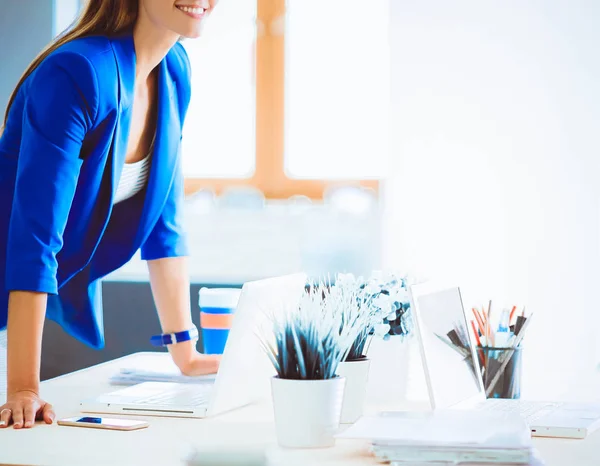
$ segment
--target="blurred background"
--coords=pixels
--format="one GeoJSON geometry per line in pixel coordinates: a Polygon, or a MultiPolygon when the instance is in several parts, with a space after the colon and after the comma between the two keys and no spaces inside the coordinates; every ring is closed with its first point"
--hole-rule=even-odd
{"type": "MultiPolygon", "coordinates": [[[[192,64],[192,100],[184,130],[182,150],[186,180],[186,220],[191,248],[192,300],[197,324],[197,292],[201,286],[240,287],[245,281],[302,270],[314,277],[345,271],[364,276],[382,268],[424,279],[442,279],[461,285],[468,307],[492,300],[500,306],[524,305],[535,315],[526,340],[524,389],[546,397],[566,393],[595,371],[600,355],[595,333],[598,324],[600,271],[600,139],[600,62],[598,56],[600,5],[593,0],[547,0],[488,2],[428,0],[325,0],[309,3],[298,0],[222,0],[207,23],[204,38],[184,41],[192,64]]],[[[67,337],[50,321],[45,331],[42,377],[47,378],[148,347],[148,336],[159,331],[144,263],[137,257],[103,283],[107,348],[98,353],[67,337]]],[[[69,26],[83,3],[76,0],[30,0],[25,8],[17,0],[0,0],[0,110],[4,109],[13,88],[28,63],[57,34],[69,26]]]]}

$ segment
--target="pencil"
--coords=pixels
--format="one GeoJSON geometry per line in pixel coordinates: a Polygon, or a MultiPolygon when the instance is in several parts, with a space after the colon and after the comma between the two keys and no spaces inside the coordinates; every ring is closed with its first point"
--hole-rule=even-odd
{"type": "Polygon", "coordinates": [[[513,307],[510,313],[509,320],[509,324],[512,323],[515,312],[516,312],[517,306],[513,306],[513,307]]]}
{"type": "Polygon", "coordinates": [[[483,320],[479,314],[479,313],[476,308],[472,308],[472,311],[474,315],[482,335],[484,334],[485,326],[483,320]]]}
{"type": "Polygon", "coordinates": [[[471,324],[474,332],[475,338],[475,340],[477,344],[477,346],[481,346],[481,342],[476,328],[475,323],[472,319],[471,321],[471,324]]]}
{"type": "Polygon", "coordinates": [[[493,331],[491,327],[491,320],[492,304],[492,300],[490,300],[489,303],[487,314],[488,329],[489,335],[488,337],[490,342],[493,347],[495,345],[493,331]]]}
{"type": "Polygon", "coordinates": [[[512,344],[512,348],[508,351],[502,354],[498,360],[501,364],[500,368],[497,370],[495,375],[492,379],[486,391],[486,396],[490,396],[495,386],[510,360],[513,354],[515,349],[517,349],[524,336],[525,332],[524,331],[530,323],[532,314],[524,323],[519,334],[515,339],[512,344]]]}

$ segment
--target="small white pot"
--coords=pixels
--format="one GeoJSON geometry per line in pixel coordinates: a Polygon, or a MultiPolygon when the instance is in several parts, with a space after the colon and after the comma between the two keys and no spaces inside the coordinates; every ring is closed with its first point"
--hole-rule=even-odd
{"type": "Polygon", "coordinates": [[[340,377],[326,380],[290,380],[273,377],[271,383],[277,438],[280,446],[291,448],[315,448],[330,447],[335,444],[334,436],[339,428],[341,411],[344,391],[345,379],[340,377]]]}
{"type": "Polygon", "coordinates": [[[341,418],[340,422],[343,424],[351,424],[357,421],[363,415],[365,402],[370,363],[369,359],[365,358],[360,360],[340,362],[337,371],[337,375],[346,379],[341,418]]]}
{"type": "Polygon", "coordinates": [[[393,335],[389,340],[373,339],[368,351],[371,364],[367,389],[367,397],[368,403],[382,409],[383,407],[398,408],[407,398],[409,382],[409,341],[393,335]]]}

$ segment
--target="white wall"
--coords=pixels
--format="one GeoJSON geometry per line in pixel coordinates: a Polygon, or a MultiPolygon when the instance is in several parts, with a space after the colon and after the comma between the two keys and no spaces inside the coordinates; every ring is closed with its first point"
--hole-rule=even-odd
{"type": "Polygon", "coordinates": [[[61,33],[73,23],[77,16],[83,3],[79,0],[54,0],[53,11],[53,17],[54,23],[53,34],[56,35],[61,33]]]}
{"type": "Polygon", "coordinates": [[[27,2],[25,8],[22,2],[11,0],[0,0],[0,116],[3,120],[6,107],[8,100],[18,81],[28,65],[53,37],[53,0],[34,0],[27,2]]]}
{"type": "Polygon", "coordinates": [[[594,342],[600,308],[599,160],[600,156],[600,61],[597,49],[600,42],[600,3],[594,0],[511,1],[493,2],[392,0],[392,175],[387,189],[388,233],[385,238],[388,266],[400,267],[421,277],[454,279],[464,288],[467,304],[480,304],[493,297],[499,305],[525,304],[535,315],[526,340],[524,393],[539,396],[558,396],[578,384],[573,377],[592,373],[597,356],[594,342]]]}
{"type": "Polygon", "coordinates": [[[4,118],[7,103],[18,81],[27,67],[38,54],[55,36],[69,26],[75,18],[82,4],[81,0],[29,0],[25,9],[22,2],[13,0],[0,0],[0,118],[4,118]]]}

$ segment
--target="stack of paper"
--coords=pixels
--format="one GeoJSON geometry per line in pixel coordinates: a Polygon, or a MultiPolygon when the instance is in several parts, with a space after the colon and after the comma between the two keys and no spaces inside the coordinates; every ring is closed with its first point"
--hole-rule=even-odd
{"type": "Polygon", "coordinates": [[[198,376],[192,377],[184,375],[173,362],[168,353],[145,353],[139,355],[132,361],[132,365],[121,369],[120,372],[114,375],[110,379],[111,383],[117,385],[132,385],[144,382],[166,382],[189,383],[204,383],[214,381],[216,375],[198,376]]]}
{"type": "Polygon", "coordinates": [[[477,464],[536,465],[540,464],[533,452],[530,430],[521,417],[513,413],[502,413],[449,410],[420,413],[383,413],[376,416],[363,418],[343,433],[339,434],[338,438],[366,439],[371,441],[374,453],[382,460],[391,462],[396,465],[415,464],[477,464]]]}

